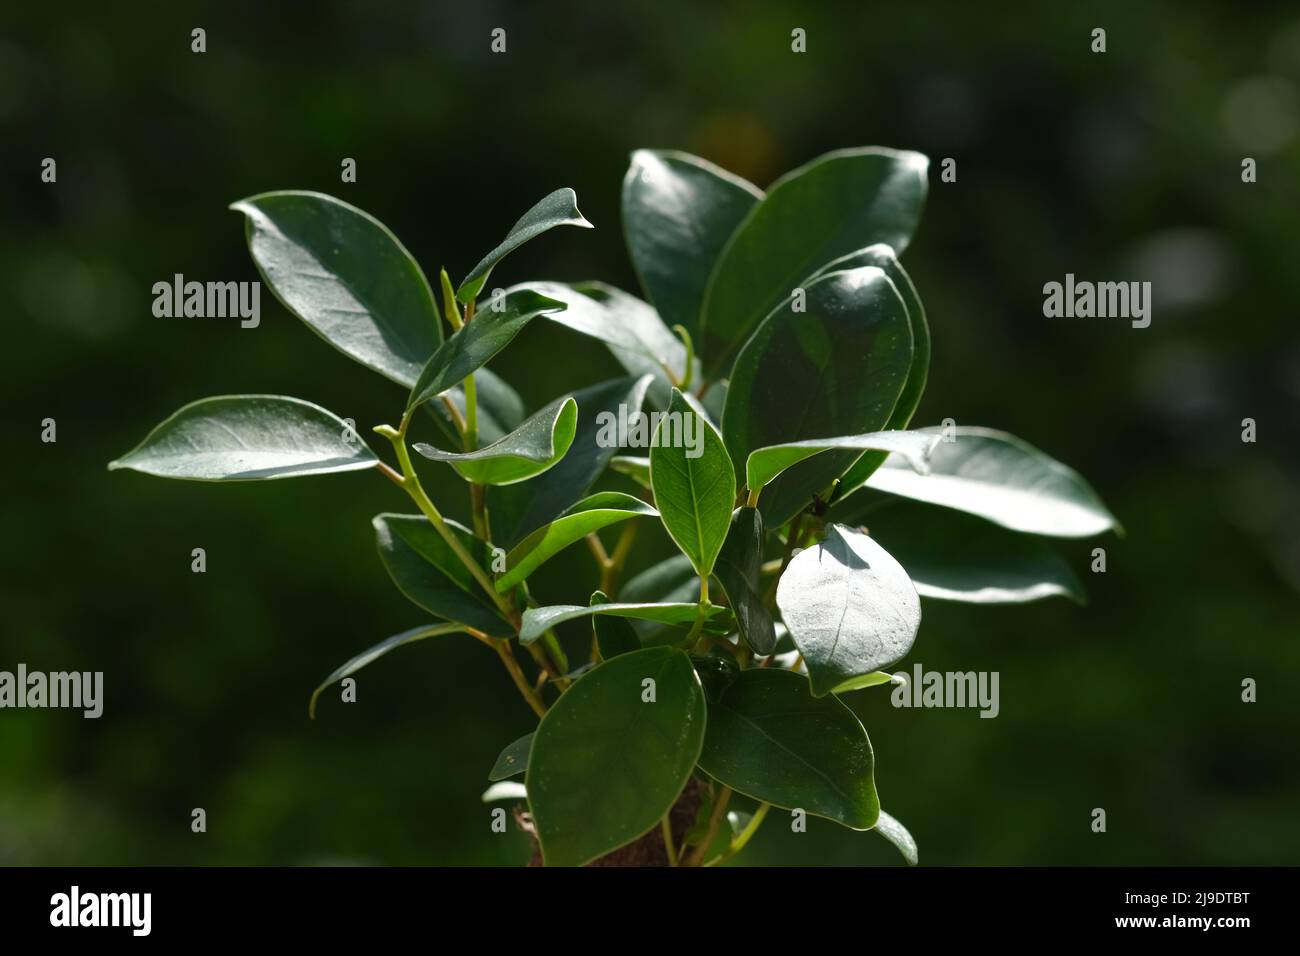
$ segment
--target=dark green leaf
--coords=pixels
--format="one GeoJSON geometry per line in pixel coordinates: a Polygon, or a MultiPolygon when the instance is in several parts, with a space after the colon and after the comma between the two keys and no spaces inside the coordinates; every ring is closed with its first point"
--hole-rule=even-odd
{"type": "MultiPolygon", "coordinates": [[[[640,604],[617,603],[591,606],[565,605],[531,608],[524,612],[520,640],[524,644],[532,643],[546,631],[566,621],[597,614],[652,621],[664,624],[683,624],[694,621],[699,611],[699,603],[646,603],[640,604]]],[[[706,621],[715,622],[719,628],[732,617],[727,608],[714,605],[705,605],[706,621]]]]}
{"type": "Polygon", "coordinates": [[[328,676],[312,693],[309,703],[309,718],[314,719],[317,701],[321,693],[331,685],[355,673],[399,646],[431,637],[464,631],[463,625],[457,624],[439,624],[416,627],[388,638],[369,648],[347,661],[328,676]]]}
{"type": "Polygon", "coordinates": [[[647,490],[651,489],[648,457],[628,456],[614,456],[610,461],[609,466],[613,471],[627,476],[647,490]]]}
{"type": "Polygon", "coordinates": [[[687,655],[672,648],[647,648],[615,657],[588,672],[553,704],[535,731],[525,782],[545,864],[553,866],[579,866],[626,844],[656,826],[673,805],[695,766],[704,736],[705,704],[703,692],[687,655]],[[653,681],[653,702],[646,701],[647,680],[653,681]]]}
{"type": "Polygon", "coordinates": [[[351,426],[327,410],[297,398],[269,395],[242,395],[205,398],[185,406],[154,428],[136,448],[108,465],[109,470],[128,469],[162,477],[210,481],[239,481],[293,477],[375,468],[379,461],[351,426]]]}
{"type": "Polygon", "coordinates": [[[487,485],[507,485],[526,480],[551,468],[565,456],[574,438],[578,415],[577,403],[570,397],[552,403],[535,414],[509,434],[472,452],[457,453],[444,451],[423,443],[416,443],[415,450],[428,459],[450,463],[462,477],[469,481],[487,485]]]}
{"type": "MultiPolygon", "coordinates": [[[[619,655],[641,649],[641,642],[631,622],[625,618],[598,614],[592,616],[593,633],[601,659],[607,660],[619,655]]],[[[607,595],[598,590],[592,594],[589,604],[593,606],[611,603],[607,595]]]]}
{"type": "Polygon", "coordinates": [[[602,435],[603,421],[607,415],[617,416],[621,404],[630,416],[640,410],[649,380],[624,378],[608,381],[569,394],[578,403],[578,419],[575,436],[567,454],[555,467],[524,485],[489,488],[488,501],[494,538],[503,545],[514,545],[526,535],[555,518],[584,496],[602,473],[618,449],[604,442],[602,435]]]}
{"type": "Polygon", "coordinates": [[[927,432],[881,431],[866,434],[792,442],[758,449],[750,453],[747,463],[747,486],[751,492],[758,491],[784,471],[801,461],[828,450],[878,450],[899,455],[916,470],[923,472],[928,469],[927,460],[930,448],[937,440],[937,436],[927,432]]]}
{"type": "Polygon", "coordinates": [[[233,203],[230,208],[246,215],[246,240],[261,275],[281,303],[339,351],[409,388],[442,339],[439,315],[429,283],[412,256],[385,226],[368,214],[331,196],[313,192],[281,191],[258,195],[233,203]]]}
{"type": "Polygon", "coordinates": [[[622,202],[623,226],[629,253],[648,297],[667,324],[682,324],[693,334],[699,327],[700,310],[708,280],[715,263],[737,226],[764,194],[757,187],[696,156],[674,151],[638,150],[632,154],[631,163],[623,183],[622,202]]]}
{"type": "Polygon", "coordinates": [[[1054,596],[1064,596],[1083,604],[1085,600],[1083,588],[1069,564],[1040,538],[1009,532],[979,518],[895,499],[898,505],[870,516],[871,533],[906,570],[921,597],[984,604],[1028,602],[1054,596]]]}
{"type": "Polygon", "coordinates": [[[771,614],[763,601],[760,574],[764,550],[764,529],[761,514],[754,508],[745,507],[735,510],[729,531],[714,568],[714,573],[726,594],[737,620],[739,631],[756,655],[771,655],[777,643],[771,614]]]}
{"type": "MultiPolygon", "coordinates": [[[[840,150],[824,155],[780,178],[741,224],[718,260],[705,295],[700,346],[706,379],[723,378],[734,356],[762,320],[791,295],[791,291],[824,263],[876,243],[885,243],[901,254],[916,227],[926,193],[928,160],[922,154],[875,148],[840,150]]],[[[879,429],[885,422],[871,428],[845,429],[838,433],[879,429]]]]}
{"type": "MultiPolygon", "coordinates": [[[[478,436],[480,443],[492,443],[520,426],[526,417],[524,402],[511,386],[485,366],[473,374],[476,393],[478,436]]],[[[446,437],[453,442],[460,442],[460,435],[450,414],[440,400],[426,405],[446,437]]],[[[463,419],[466,409],[463,385],[457,385],[443,394],[458,410],[463,419]]]]}
{"type": "Polygon", "coordinates": [[[485,364],[503,348],[535,317],[565,309],[564,303],[553,300],[527,289],[518,289],[494,299],[438,348],[421,371],[408,403],[409,410],[459,384],[468,376],[485,364]]]}
{"type": "Polygon", "coordinates": [[[667,417],[661,422],[650,451],[651,482],[660,516],[670,536],[693,564],[701,578],[709,575],[727,534],[736,495],[735,477],[731,461],[719,435],[701,410],[678,391],[674,390],[667,417]]]}
{"type": "MultiPolygon", "coordinates": [[[[866,482],[869,488],[974,514],[1014,531],[1061,537],[1085,537],[1113,529],[1120,531],[1119,523],[1080,474],[1009,433],[984,428],[959,426],[951,429],[952,441],[940,440],[931,450],[929,475],[919,475],[891,456],[866,482]]],[[[927,429],[943,435],[943,428],[927,429]]]]}
{"type": "Polygon", "coordinates": [[[657,516],[658,512],[641,500],[619,492],[603,492],[591,496],[573,505],[565,514],[530,534],[506,556],[506,571],[496,582],[496,590],[503,593],[523,580],[534,570],[561,550],[603,527],[641,515],[657,516]]]}
{"type": "Polygon", "coordinates": [[[505,747],[498,756],[494,765],[488,776],[488,780],[494,782],[502,780],[523,772],[527,769],[530,750],[534,735],[530,733],[518,739],[505,747]]]}
{"type": "MultiPolygon", "coordinates": [[[[380,514],[373,520],[380,555],[394,583],[412,602],[438,617],[470,626],[493,637],[510,637],[514,631],[484,594],[472,575],[425,517],[418,515],[380,514]]],[[[471,555],[481,558],[482,545],[469,530],[451,521],[446,521],[448,526],[471,555]]]]}
{"type": "MultiPolygon", "coordinates": [[[[700,581],[692,563],[685,555],[677,554],[643,571],[627,581],[618,594],[619,601],[625,603],[687,603],[697,600],[700,592],[700,581]]],[[[632,623],[644,645],[678,642],[685,635],[679,626],[644,621],[633,621],[632,623]]]]}
{"type": "MultiPolygon", "coordinates": [[[[825,275],[806,286],[806,312],[792,312],[793,301],[782,304],[763,323],[738,356],[728,390],[722,432],[733,461],[746,462],[751,452],[765,447],[831,436],[845,436],[880,431],[889,420],[907,377],[912,355],[911,334],[905,306],[887,277],[879,269],[867,268],[825,275]]],[[[809,504],[813,496],[824,492],[861,455],[861,451],[827,451],[791,467],[767,486],[760,504],[768,528],[778,527],[809,504]]]]}
{"type": "Polygon", "coordinates": [[[602,341],[621,365],[632,375],[653,375],[649,396],[651,406],[661,409],[666,407],[672,386],[683,377],[687,356],[684,344],[661,319],[650,305],[614,287],[598,282],[588,282],[572,285],[550,282],[533,282],[520,286],[566,304],[566,310],[551,315],[551,320],[579,333],[602,341]]]}
{"type": "Polygon", "coordinates": [[[851,710],[833,696],[813,697],[805,677],[776,668],[754,668],[743,671],[716,697],[709,697],[706,736],[698,763],[713,778],[743,794],[784,809],[800,809],[859,831],[876,825],[880,806],[873,778],[874,756],[866,731],[851,710]]]}
{"type": "MultiPolygon", "coordinates": [[[[886,428],[890,430],[905,429],[909,425],[922,396],[927,381],[931,347],[929,330],[925,312],[914,285],[888,245],[877,244],[835,261],[820,269],[818,274],[866,266],[874,266],[882,269],[893,283],[906,307],[913,338],[913,356],[906,383],[886,428]]],[[[863,455],[843,476],[838,493],[843,495],[860,486],[885,460],[887,452],[871,451],[863,455]]]]}
{"type": "Polygon", "coordinates": [[[545,197],[521,217],[510,230],[505,239],[479,262],[462,282],[457,292],[457,299],[465,303],[478,296],[494,266],[520,246],[544,232],[561,225],[594,228],[577,209],[575,192],[567,187],[556,190],[545,197]]]}
{"type": "Polygon", "coordinates": [[[784,621],[808,667],[814,695],[820,697],[861,676],[881,669],[905,656],[914,641],[921,619],[920,601],[906,571],[870,537],[843,526],[832,525],[822,543],[798,553],[779,580],[776,599],[784,621]]]}

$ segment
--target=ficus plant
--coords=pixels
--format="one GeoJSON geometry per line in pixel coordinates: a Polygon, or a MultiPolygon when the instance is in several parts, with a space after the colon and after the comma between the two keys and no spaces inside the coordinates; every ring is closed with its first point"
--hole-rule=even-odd
{"type": "Polygon", "coordinates": [[[553,865],[636,863],[715,865],[739,853],[773,809],[880,833],[914,863],[917,845],[900,822],[880,809],[869,734],[844,697],[899,681],[884,670],[908,654],[921,624],[921,599],[1010,604],[1057,595],[1083,600],[1078,578],[1044,539],[1085,537],[1118,528],[1115,519],[1078,473],[1001,430],[961,426],[911,427],[930,365],[930,328],[917,291],[899,259],[917,227],[927,189],[928,159],[916,153],[864,147],[828,153],[781,177],[767,191],[680,151],[636,151],[622,187],[623,229],[644,299],[599,282],[526,282],[488,289],[495,272],[519,245],[561,225],[590,228],[567,187],[545,197],[457,284],[442,269],[437,296],[410,252],[375,218],[327,194],[271,191],[235,203],[256,268],[282,304],[330,344],[407,391],[395,422],[372,428],[387,461],[342,418],[306,400],[269,394],[208,397],[180,409],[110,467],[205,482],[275,479],[348,471],[376,471],[408,496],[415,512],[378,514],[373,522],[380,557],[397,588],[424,614],[425,622],[370,647],[328,675],[311,699],[397,648],[427,638],[466,635],[491,649],[538,720],[532,732],[505,746],[489,772],[485,802],[514,801],[515,820],[534,837],[535,861],[553,865]],[[537,318],[603,341],[628,374],[558,396],[534,412],[487,364],[537,318]],[[587,604],[550,604],[530,586],[532,573],[570,546],[587,546],[594,560],[587,604]],[[428,468],[450,468],[465,482],[465,500],[434,502],[420,476],[428,468]],[[665,534],[680,553],[623,581],[635,546],[663,554],[665,534]]]}

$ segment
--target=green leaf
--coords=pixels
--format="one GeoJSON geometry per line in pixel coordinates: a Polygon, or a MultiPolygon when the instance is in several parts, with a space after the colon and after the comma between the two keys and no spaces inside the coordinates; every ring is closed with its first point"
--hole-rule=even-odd
{"type": "Polygon", "coordinates": [[[444,451],[423,443],[414,444],[415,450],[425,458],[450,463],[462,477],[469,481],[487,485],[507,485],[526,480],[551,468],[563,458],[573,441],[578,417],[577,403],[571,397],[553,402],[540,410],[509,434],[472,452],[457,453],[444,451]]]}
{"type": "Polygon", "coordinates": [[[807,440],[760,448],[750,453],[747,463],[747,487],[753,492],[760,490],[784,471],[801,461],[828,450],[877,450],[887,453],[896,453],[914,469],[923,473],[928,469],[927,460],[931,446],[939,439],[930,432],[881,431],[859,435],[807,440]]]}
{"type": "MultiPolygon", "coordinates": [[[[806,312],[793,312],[793,299],[779,306],[758,329],[738,356],[727,394],[722,431],[733,462],[747,462],[749,454],[761,448],[831,436],[848,436],[880,431],[889,421],[905,383],[912,358],[912,341],[906,310],[891,282],[880,269],[867,268],[825,275],[806,286],[806,312]]],[[[778,528],[810,503],[814,495],[822,494],[862,454],[859,450],[826,451],[789,468],[766,487],[760,504],[767,527],[778,528]]]]}
{"type": "Polygon", "coordinates": [[[687,356],[685,346],[649,304],[614,287],[598,282],[586,282],[573,285],[551,282],[530,282],[519,286],[566,304],[566,310],[550,315],[551,321],[604,343],[618,362],[632,375],[641,376],[647,374],[653,376],[649,396],[652,407],[666,408],[672,387],[684,377],[687,356]]]}
{"type": "Polygon", "coordinates": [[[876,824],[873,830],[878,833],[897,848],[908,865],[914,866],[919,864],[919,855],[917,845],[913,837],[903,824],[891,815],[881,810],[876,824]]]}
{"type": "Polygon", "coordinates": [[[842,683],[835,688],[835,694],[841,694],[862,689],[879,686],[893,682],[893,675],[883,671],[874,671],[851,679],[842,683]]]}
{"type": "Polygon", "coordinates": [[[563,549],[603,527],[641,515],[658,516],[658,511],[639,499],[619,492],[602,492],[591,496],[573,505],[565,514],[530,534],[506,556],[506,572],[496,580],[496,590],[502,594],[522,581],[538,567],[563,549]]]}
{"type": "Polygon", "coordinates": [[[980,604],[1022,603],[1062,595],[1081,604],[1087,601],[1082,585],[1067,561],[1040,538],[1006,531],[980,518],[894,499],[898,506],[881,510],[870,517],[871,534],[903,565],[921,597],[980,604]]]}
{"type": "Polygon", "coordinates": [[[738,225],[764,195],[757,187],[698,157],[679,151],[635,150],[623,183],[622,200],[623,227],[630,255],[648,297],[668,325],[681,324],[693,334],[699,327],[699,316],[705,290],[715,262],[738,225]]]}
{"type": "Polygon", "coordinates": [[[380,462],[351,426],[318,405],[291,397],[268,395],[215,396],[187,404],[153,429],[137,447],[108,465],[109,470],[129,469],[161,477],[208,481],[237,481],[284,478],[375,468],[380,462]]]}
{"type": "Polygon", "coordinates": [[[647,490],[651,490],[649,458],[636,456],[615,456],[610,459],[609,466],[613,471],[627,476],[647,490]]]}
{"type": "MultiPolygon", "coordinates": [[[[629,619],[606,615],[592,614],[592,620],[594,637],[601,659],[607,660],[619,655],[641,649],[641,642],[629,619]]],[[[593,593],[589,602],[590,606],[611,604],[608,596],[598,590],[593,593]]]]}
{"type": "Polygon", "coordinates": [[[488,780],[494,782],[503,780],[527,770],[530,750],[534,735],[530,733],[509,744],[501,752],[488,776],[488,780]]]}
{"type": "MultiPolygon", "coordinates": [[[[476,394],[478,437],[481,443],[491,443],[519,427],[526,418],[526,410],[522,399],[512,387],[488,368],[484,367],[473,373],[476,394]]],[[[453,442],[460,442],[460,435],[450,413],[440,400],[426,405],[446,437],[453,442]]],[[[466,407],[463,385],[457,385],[443,394],[465,418],[466,407]]]]}
{"type": "Polygon", "coordinates": [[[641,407],[650,380],[623,378],[604,382],[567,395],[578,403],[578,419],[574,438],[567,454],[556,466],[524,485],[489,488],[488,500],[493,536],[503,545],[514,545],[525,536],[563,513],[586,494],[605,469],[617,449],[602,439],[603,421],[608,416],[617,416],[620,404],[625,406],[628,414],[635,414],[641,407]]]}
{"type": "Polygon", "coordinates": [[[707,728],[699,765],[709,776],[743,794],[784,809],[800,809],[859,831],[877,825],[879,804],[873,777],[874,755],[866,731],[852,711],[835,697],[814,697],[804,676],[773,668],[754,668],[742,671],[718,695],[709,697],[707,728]]]}
{"type": "MultiPolygon", "coordinates": [[[[907,428],[918,406],[927,382],[931,350],[929,329],[925,311],[913,283],[889,246],[884,244],[877,244],[837,260],[820,269],[818,274],[866,266],[874,266],[882,269],[894,285],[906,307],[913,339],[913,357],[905,385],[886,429],[898,430],[907,428]]],[[[838,491],[841,496],[858,487],[883,463],[888,454],[881,451],[872,451],[863,455],[843,476],[838,491]]]]}
{"type": "Polygon", "coordinates": [[[737,620],[739,631],[756,655],[771,655],[777,642],[772,617],[762,598],[760,575],[764,549],[764,528],[761,515],[755,508],[743,507],[736,510],[731,520],[730,528],[714,568],[714,573],[726,594],[737,620]]]}
{"type": "MultiPolygon", "coordinates": [[[[1121,526],[1094,491],[1078,473],[1013,435],[986,428],[960,426],[949,429],[954,441],[937,441],[930,454],[930,474],[920,476],[891,457],[868,480],[865,487],[973,514],[1014,531],[1068,538],[1086,537],[1113,529],[1122,534],[1121,526]]],[[[944,428],[926,429],[943,435],[944,428]]]]}
{"type": "Polygon", "coordinates": [[[462,632],[464,628],[459,624],[439,624],[437,625],[425,625],[410,629],[381,641],[350,659],[334,671],[314,689],[309,702],[309,719],[315,719],[316,704],[321,693],[331,685],[357,672],[397,647],[430,637],[462,632]]]}
{"type": "Polygon", "coordinates": [[[659,424],[650,451],[650,476],[656,504],[666,529],[681,550],[691,561],[702,579],[709,575],[728,532],[736,495],[735,477],[731,460],[721,438],[702,411],[678,391],[674,390],[667,417],[659,424]]]}
{"type": "Polygon", "coordinates": [[[921,610],[916,591],[902,566],[870,537],[843,526],[831,525],[823,542],[799,553],[790,563],[778,583],[777,600],[783,619],[807,665],[814,695],[820,697],[838,689],[855,678],[882,669],[903,657],[911,647],[920,624],[921,610]]]}
{"type": "MultiPolygon", "coordinates": [[[[611,615],[666,624],[684,624],[694,621],[699,611],[698,603],[614,603],[589,606],[559,605],[526,609],[523,615],[523,624],[520,634],[520,642],[526,645],[533,642],[545,632],[563,622],[593,615],[611,615]]],[[[713,623],[715,631],[721,629],[731,617],[730,611],[724,607],[710,604],[705,606],[706,622],[713,623]]]]}
{"type": "Polygon", "coordinates": [[[589,671],[553,704],[535,731],[525,783],[544,861],[549,866],[580,866],[634,840],[655,826],[673,805],[695,766],[704,736],[705,699],[689,657],[673,648],[648,648],[617,656],[589,671]],[[646,680],[653,680],[654,702],[646,701],[646,680]]]}
{"type": "Polygon", "coordinates": [[[457,385],[487,362],[503,348],[535,317],[564,309],[564,303],[553,300],[527,289],[518,289],[494,299],[459,330],[438,347],[420,373],[408,403],[409,410],[457,385]]]}
{"type": "Polygon", "coordinates": [[[442,339],[440,319],[430,285],[413,257],[384,225],[365,212],[328,195],[300,190],[263,193],[234,203],[229,207],[246,215],[246,241],[257,268],[278,300],[326,341],[345,354],[409,389],[442,339]]]}
{"type": "Polygon", "coordinates": [[[926,193],[927,158],[920,154],[879,148],[838,150],[820,157],[779,179],[740,225],[716,264],[705,297],[699,346],[704,359],[704,375],[709,379],[725,377],[730,361],[764,318],[790,296],[791,291],[825,262],[877,243],[886,243],[901,254],[916,227],[926,193]]]}
{"type": "Polygon", "coordinates": [[[558,189],[546,196],[520,218],[511,229],[504,240],[481,260],[464,279],[457,292],[457,299],[464,304],[478,296],[494,267],[515,249],[544,232],[561,225],[594,228],[577,209],[575,191],[568,187],[558,189]]]}
{"type": "MultiPolygon", "coordinates": [[[[472,627],[494,637],[510,637],[514,631],[481,590],[472,575],[426,518],[420,515],[379,514],[373,520],[380,556],[390,576],[401,592],[414,603],[437,617],[472,627]]],[[[480,558],[484,547],[467,528],[447,519],[448,526],[471,555],[480,558]]]]}
{"type": "MultiPolygon", "coordinates": [[[[639,573],[627,581],[619,591],[618,598],[621,603],[686,603],[698,600],[700,589],[699,578],[691,562],[686,556],[679,553],[639,573]]],[[[644,645],[676,643],[685,636],[680,626],[660,624],[648,621],[633,621],[632,625],[644,645]]]]}

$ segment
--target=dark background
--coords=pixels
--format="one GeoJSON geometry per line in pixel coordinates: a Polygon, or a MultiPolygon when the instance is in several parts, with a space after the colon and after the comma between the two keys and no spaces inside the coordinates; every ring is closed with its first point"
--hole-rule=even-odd
{"type": "MultiPolygon", "coordinates": [[[[891,709],[886,690],[854,699],[875,744],[882,803],[911,827],[928,864],[1251,864],[1300,862],[1297,690],[1300,527],[1296,230],[1300,165],[1300,15],[1292,4],[1093,4],[725,4],[320,4],[14,5],[0,31],[0,122],[4,188],[0,283],[6,333],[0,353],[5,459],[0,507],[0,668],[104,670],[106,715],[94,722],[67,711],[0,711],[0,864],[519,863],[526,849],[519,835],[493,836],[478,797],[497,751],[534,723],[486,648],[464,637],[407,647],[360,674],[356,705],[327,693],[315,724],[305,714],[315,682],[363,647],[423,620],[390,584],[374,552],[370,516],[410,505],[374,474],[223,486],[168,482],[104,468],[179,405],[210,394],[271,391],[314,400],[366,428],[400,415],[403,392],[330,348],[264,294],[262,327],[243,331],[235,320],[153,318],[151,285],[178,272],[198,280],[257,279],[231,200],[275,188],[330,191],[387,222],[427,270],[462,275],[538,197],[571,185],[597,231],[559,230],[525,247],[496,272],[500,280],[600,278],[637,292],[619,228],[619,188],[630,150],[645,146],[691,150],[761,184],[829,149],[882,143],[932,156],[931,199],[906,261],[930,312],[935,362],[917,422],[979,423],[1012,431],[1085,473],[1129,534],[1067,547],[1092,601],[993,608],[931,602],[908,666],[1001,672],[1001,715],[891,709]],[[1154,323],[1042,317],[1042,285],[1070,272],[1082,279],[1153,281],[1154,323]],[[1087,573],[1093,544],[1108,549],[1108,573],[1087,573]],[[939,183],[939,160],[957,158],[958,183],[939,183]],[[507,28],[508,54],[488,53],[494,26],[507,28]],[[358,183],[339,183],[341,158],[357,159],[358,183]],[[57,158],[58,184],[38,180],[43,157],[57,158]],[[791,28],[807,29],[808,53],[790,53],[791,28]],[[208,573],[190,573],[191,548],[207,549],[208,573]],[[208,833],[190,833],[191,808],[207,809],[208,833]],[[1242,678],[1259,681],[1259,703],[1240,702],[1242,678]],[[1241,183],[1242,157],[1258,160],[1258,183],[1241,183]],[[207,54],[189,52],[194,26],[207,29],[207,54]],[[1258,443],[1240,442],[1242,418],[1258,420],[1258,443]],[[1108,810],[1108,833],[1090,832],[1092,808],[1108,810]],[[43,418],[57,419],[58,443],[40,443],[43,418]],[[1104,56],[1088,50],[1095,26],[1109,33],[1104,56]]],[[[620,374],[600,345],[539,321],[494,363],[535,408],[563,390],[620,374]]],[[[819,821],[794,836],[775,814],[742,859],[755,863],[898,863],[885,841],[819,821]]],[[[577,547],[537,582],[549,602],[584,601],[595,579],[587,552],[577,547]]],[[[440,482],[450,512],[465,510],[451,482],[440,482]]],[[[666,555],[660,529],[641,533],[666,555]]]]}

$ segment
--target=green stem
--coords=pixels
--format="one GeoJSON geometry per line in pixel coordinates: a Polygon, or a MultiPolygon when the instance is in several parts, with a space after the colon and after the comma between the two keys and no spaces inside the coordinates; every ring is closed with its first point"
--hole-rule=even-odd
{"type": "Polygon", "coordinates": [[[757,831],[763,822],[771,805],[767,803],[761,803],[755,812],[752,818],[742,832],[737,835],[723,854],[706,864],[706,866],[715,866],[733,857],[743,850],[745,846],[757,831]]]}
{"type": "Polygon", "coordinates": [[[706,832],[702,840],[683,861],[684,866],[698,866],[702,863],[704,855],[715,838],[720,824],[724,817],[726,808],[733,792],[731,788],[724,785],[718,792],[714,800],[706,832]]]}
{"type": "Polygon", "coordinates": [[[661,831],[666,852],[670,866],[674,867],[678,866],[678,856],[674,844],[670,821],[670,813],[665,815],[661,820],[661,831]]]}

